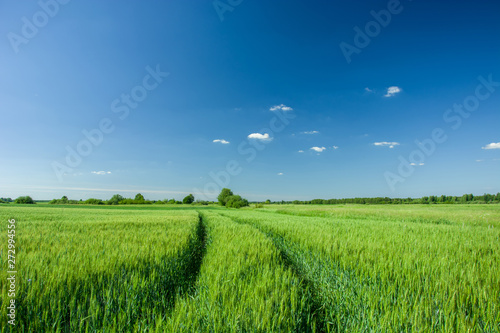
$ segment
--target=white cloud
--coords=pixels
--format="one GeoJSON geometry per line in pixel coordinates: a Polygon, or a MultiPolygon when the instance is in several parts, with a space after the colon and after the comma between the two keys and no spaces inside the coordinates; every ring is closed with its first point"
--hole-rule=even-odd
{"type": "Polygon", "coordinates": [[[485,160],[477,159],[476,162],[483,162],[485,160]]]}
{"type": "Polygon", "coordinates": [[[390,86],[392,87],[388,87],[387,90],[386,95],[385,93],[384,97],[391,97],[400,92],[401,92],[401,88],[400,88],[396,86],[390,86]]]}
{"type": "Polygon", "coordinates": [[[304,153],[304,151],[302,150],[297,151],[300,153],[304,153]]]}
{"type": "Polygon", "coordinates": [[[272,111],[282,110],[283,111],[290,111],[294,110],[292,108],[287,106],[283,104],[279,104],[281,105],[276,105],[271,107],[269,110],[272,111]]]}
{"type": "Polygon", "coordinates": [[[500,149],[500,142],[496,143],[492,143],[485,145],[487,146],[482,147],[482,149],[500,149]]]}
{"type": "Polygon", "coordinates": [[[374,142],[373,144],[376,146],[388,146],[389,148],[393,148],[398,145],[400,145],[400,143],[396,142],[374,142]]]}
{"type": "Polygon", "coordinates": [[[214,143],[229,144],[230,142],[223,139],[217,139],[213,140],[214,143]]]}
{"type": "Polygon", "coordinates": [[[109,171],[93,171],[90,173],[98,175],[102,175],[111,174],[111,172],[109,171]]]}
{"type": "Polygon", "coordinates": [[[312,131],[305,131],[300,133],[303,134],[309,134],[307,135],[315,134],[319,134],[319,131],[314,130],[312,131]]]}
{"type": "Polygon", "coordinates": [[[284,174],[281,172],[277,174],[280,176],[282,176],[284,174]]]}
{"type": "Polygon", "coordinates": [[[310,149],[315,151],[316,152],[320,153],[324,151],[325,150],[327,149],[324,147],[311,147],[310,149]]]}
{"type": "Polygon", "coordinates": [[[331,147],[335,150],[339,148],[338,146],[333,146],[331,147]]]}
{"type": "Polygon", "coordinates": [[[370,93],[374,91],[373,90],[367,87],[364,88],[365,91],[370,93]]]}
{"type": "Polygon", "coordinates": [[[415,163],[410,163],[410,165],[415,166],[422,166],[425,164],[423,163],[417,163],[419,164],[415,163]]]}
{"type": "Polygon", "coordinates": [[[253,133],[249,135],[248,136],[249,139],[254,139],[264,141],[270,141],[274,139],[268,135],[270,134],[266,133],[263,134],[259,133],[253,133]]]}

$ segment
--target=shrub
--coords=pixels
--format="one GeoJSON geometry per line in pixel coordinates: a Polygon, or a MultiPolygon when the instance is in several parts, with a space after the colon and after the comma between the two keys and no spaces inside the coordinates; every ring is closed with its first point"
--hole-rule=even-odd
{"type": "Polygon", "coordinates": [[[227,188],[223,188],[220,193],[218,197],[218,199],[219,203],[223,206],[226,206],[227,200],[228,202],[229,197],[233,196],[233,192],[229,189],[227,188]]]}
{"type": "Polygon", "coordinates": [[[190,194],[184,198],[183,201],[184,204],[190,204],[194,202],[194,196],[191,194],[190,194]]]}
{"type": "Polygon", "coordinates": [[[90,198],[85,201],[84,200],[84,204],[97,205],[102,205],[105,203],[102,200],[93,198],[90,198]]]}
{"type": "Polygon", "coordinates": [[[112,198],[107,201],[107,204],[110,205],[118,205],[120,202],[121,201],[125,198],[118,194],[114,194],[112,198]]]}
{"type": "Polygon", "coordinates": [[[14,202],[17,204],[35,204],[34,200],[29,196],[22,196],[17,198],[16,198],[14,202]]]}
{"type": "Polygon", "coordinates": [[[136,194],[134,201],[134,203],[139,204],[143,204],[145,203],[145,199],[143,195],[141,193],[137,193],[139,194],[136,194]]]}
{"type": "Polygon", "coordinates": [[[225,206],[231,208],[239,208],[244,207],[249,205],[248,201],[240,196],[238,195],[233,195],[228,198],[225,206]]]}

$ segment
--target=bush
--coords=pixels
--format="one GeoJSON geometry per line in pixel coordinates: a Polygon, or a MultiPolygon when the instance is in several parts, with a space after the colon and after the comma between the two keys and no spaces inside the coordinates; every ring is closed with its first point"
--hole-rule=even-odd
{"type": "Polygon", "coordinates": [[[118,194],[114,194],[112,198],[107,201],[107,204],[110,205],[117,205],[122,201],[125,199],[125,198],[118,194]]]}
{"type": "Polygon", "coordinates": [[[190,204],[194,202],[194,196],[191,194],[190,194],[184,198],[183,201],[184,204],[190,204]]]}
{"type": "Polygon", "coordinates": [[[17,204],[35,204],[34,200],[29,196],[22,196],[17,198],[16,198],[14,202],[17,204]]]}
{"type": "Polygon", "coordinates": [[[105,203],[102,200],[93,198],[90,198],[85,201],[84,200],[84,204],[97,205],[102,205],[105,203]]]}
{"type": "Polygon", "coordinates": [[[139,204],[145,204],[145,200],[144,196],[140,193],[136,194],[134,202],[134,203],[139,204]]]}
{"type": "Polygon", "coordinates": [[[249,204],[247,200],[238,195],[234,195],[229,197],[228,198],[225,206],[231,208],[239,208],[244,207],[249,205],[249,204]]]}
{"type": "Polygon", "coordinates": [[[218,197],[218,199],[219,203],[223,206],[226,206],[227,200],[228,202],[229,197],[233,196],[233,192],[229,189],[227,188],[223,188],[220,193],[218,197]]]}

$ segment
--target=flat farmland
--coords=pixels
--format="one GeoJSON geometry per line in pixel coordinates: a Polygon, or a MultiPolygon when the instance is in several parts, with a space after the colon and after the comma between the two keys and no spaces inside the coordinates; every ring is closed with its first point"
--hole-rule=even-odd
{"type": "Polygon", "coordinates": [[[226,209],[215,206],[53,206],[39,205],[6,205],[0,207],[1,280],[2,331],[49,332],[371,332],[500,332],[500,205],[265,205],[261,208],[226,209]],[[16,328],[7,324],[6,308],[8,297],[7,223],[9,219],[16,219],[16,328]]]}

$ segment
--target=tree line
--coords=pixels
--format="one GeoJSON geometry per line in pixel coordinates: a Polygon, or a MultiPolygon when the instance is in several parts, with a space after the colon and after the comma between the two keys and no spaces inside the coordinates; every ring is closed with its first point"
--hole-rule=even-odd
{"type": "MultiPolygon", "coordinates": [[[[301,201],[300,200],[288,201],[275,201],[267,200],[263,202],[255,201],[251,203],[262,204],[330,204],[420,204],[491,204],[500,203],[500,192],[496,194],[486,194],[475,196],[472,194],[465,194],[461,196],[448,196],[444,195],[438,196],[426,196],[419,198],[400,198],[378,197],[349,198],[335,199],[317,199],[301,201]]],[[[76,204],[99,205],[116,205],[139,204],[195,204],[199,205],[218,204],[230,208],[241,208],[249,205],[249,201],[243,198],[239,195],[234,195],[232,191],[227,188],[223,188],[219,194],[217,202],[210,201],[196,200],[193,194],[190,194],[181,201],[173,199],[155,200],[146,200],[142,194],[138,193],[134,199],[130,198],[126,198],[118,194],[113,195],[110,199],[104,200],[93,198],[85,200],[70,200],[67,196],[49,201],[49,204],[76,204]]],[[[29,196],[22,196],[13,200],[10,198],[0,198],[0,204],[14,203],[19,204],[35,204],[35,201],[29,196]]]]}
{"type": "Polygon", "coordinates": [[[48,204],[79,204],[102,205],[118,205],[141,204],[191,204],[195,203],[197,204],[208,205],[209,202],[199,200],[195,202],[194,194],[189,194],[181,201],[173,199],[155,200],[147,200],[141,193],[137,193],[134,199],[130,198],[126,198],[119,194],[114,194],[111,198],[107,200],[103,200],[94,198],[90,198],[84,201],[82,200],[71,200],[66,196],[64,196],[60,199],[52,199],[48,204]]]}
{"type": "Polygon", "coordinates": [[[487,204],[500,203],[500,193],[495,194],[486,194],[475,196],[472,194],[465,194],[461,196],[449,196],[445,195],[437,196],[434,195],[430,196],[426,196],[419,198],[400,198],[378,197],[348,198],[336,199],[317,199],[302,201],[297,200],[291,201],[282,201],[272,202],[268,200],[264,203],[287,204],[460,204],[485,203],[487,204]]]}

